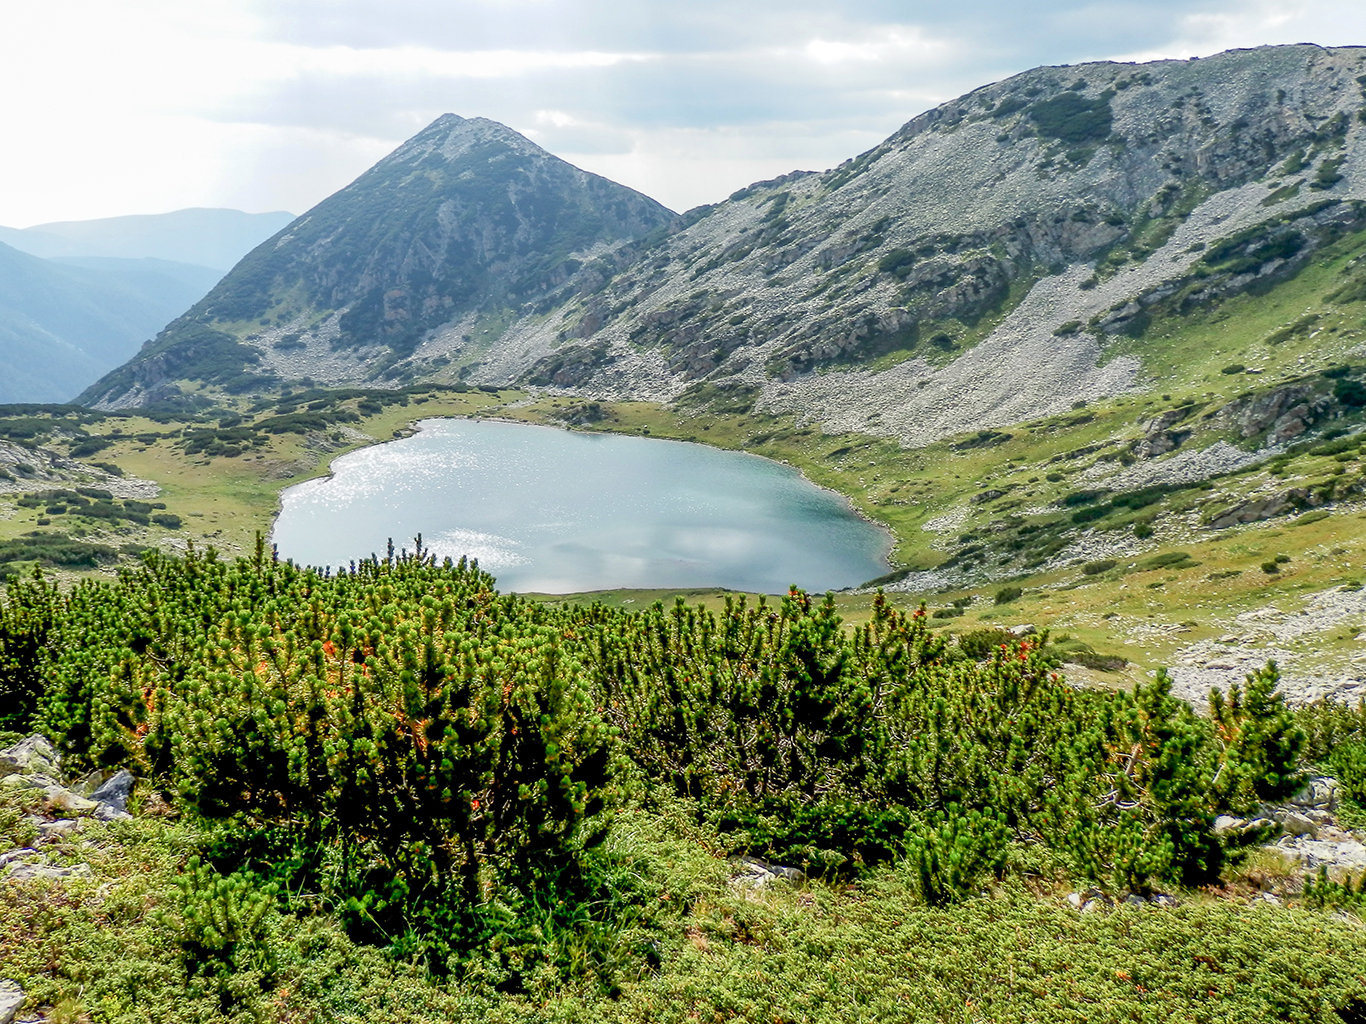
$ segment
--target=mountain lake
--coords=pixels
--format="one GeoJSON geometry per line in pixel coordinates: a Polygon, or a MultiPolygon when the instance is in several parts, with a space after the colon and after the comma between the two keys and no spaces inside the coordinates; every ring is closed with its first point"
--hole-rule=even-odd
{"type": "Polygon", "coordinates": [[[384,551],[391,537],[396,549],[411,548],[416,535],[436,558],[468,556],[496,577],[501,591],[569,593],[608,589],[717,587],[763,593],[784,593],[793,584],[815,592],[854,586],[887,572],[888,534],[857,516],[842,496],[813,485],[792,468],[752,455],[670,440],[581,432],[496,421],[436,419],[419,422],[417,434],[340,456],[332,465],[332,475],[286,489],[272,536],[281,556],[299,564],[337,567],[384,551]]]}

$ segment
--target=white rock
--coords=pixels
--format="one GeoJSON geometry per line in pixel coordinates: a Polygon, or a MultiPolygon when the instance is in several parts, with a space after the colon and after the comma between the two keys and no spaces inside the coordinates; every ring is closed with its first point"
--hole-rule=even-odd
{"type": "Polygon", "coordinates": [[[1317,824],[1301,812],[1290,811],[1285,814],[1280,823],[1288,835],[1295,836],[1308,836],[1315,839],[1317,835],[1317,824]]]}
{"type": "Polygon", "coordinates": [[[25,1000],[25,994],[20,986],[15,982],[5,979],[0,981],[0,1024],[11,1024],[25,1000]]]}

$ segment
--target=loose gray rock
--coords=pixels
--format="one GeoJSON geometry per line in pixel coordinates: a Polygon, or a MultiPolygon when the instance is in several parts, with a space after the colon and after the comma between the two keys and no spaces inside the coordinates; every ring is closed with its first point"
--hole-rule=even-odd
{"type": "Polygon", "coordinates": [[[126,811],[126,805],[134,784],[134,778],[128,770],[122,769],[111,778],[100,786],[90,794],[90,799],[100,804],[109,806],[118,811],[126,811]]]}
{"type": "Polygon", "coordinates": [[[805,880],[805,874],[799,869],[770,863],[758,858],[743,856],[732,860],[732,866],[737,869],[730,882],[734,885],[755,888],[763,888],[775,881],[781,879],[797,884],[805,880]]]}
{"type": "Polygon", "coordinates": [[[11,774],[0,780],[0,786],[11,789],[30,790],[42,790],[42,800],[54,810],[75,814],[89,814],[94,812],[99,805],[95,802],[77,795],[51,776],[40,774],[11,774]]]}
{"type": "Polygon", "coordinates": [[[58,781],[62,778],[60,756],[47,738],[41,735],[34,734],[5,749],[0,751],[0,771],[5,774],[42,775],[58,781]]]}
{"type": "Polygon", "coordinates": [[[26,881],[38,879],[57,880],[88,877],[93,873],[89,864],[83,863],[67,866],[57,866],[39,862],[11,863],[3,878],[7,881],[26,881]]]}
{"type": "Polygon", "coordinates": [[[32,848],[25,847],[12,850],[4,853],[0,853],[0,871],[8,867],[10,863],[17,862],[30,857],[34,857],[38,856],[38,851],[32,848]]]}
{"type": "Polygon", "coordinates": [[[25,993],[17,983],[8,979],[0,980],[0,1024],[11,1024],[25,1001],[25,993]]]}
{"type": "Polygon", "coordinates": [[[1281,817],[1280,822],[1287,835],[1296,836],[1308,836],[1312,838],[1317,838],[1318,828],[1316,823],[1304,814],[1293,811],[1288,811],[1281,817]]]}
{"type": "Polygon", "coordinates": [[[1271,848],[1296,861],[1305,872],[1315,872],[1321,867],[1347,869],[1355,872],[1366,867],[1366,846],[1353,837],[1332,840],[1315,838],[1310,836],[1288,836],[1283,838],[1271,848]]]}
{"type": "Polygon", "coordinates": [[[91,798],[92,793],[105,783],[111,776],[107,771],[95,770],[88,773],[68,787],[73,793],[85,798],[91,798]]]}
{"type": "Polygon", "coordinates": [[[42,841],[47,841],[61,837],[72,831],[77,830],[80,825],[79,821],[72,819],[58,819],[50,822],[44,821],[36,824],[42,841]]]}
{"type": "Polygon", "coordinates": [[[1333,812],[1338,809],[1341,796],[1341,785],[1335,778],[1324,776],[1319,776],[1310,779],[1304,788],[1289,800],[1289,804],[1295,807],[1333,812]]]}
{"type": "Polygon", "coordinates": [[[1032,624],[1021,624],[1009,628],[1009,632],[1018,637],[1028,636],[1036,633],[1036,627],[1032,624]]]}

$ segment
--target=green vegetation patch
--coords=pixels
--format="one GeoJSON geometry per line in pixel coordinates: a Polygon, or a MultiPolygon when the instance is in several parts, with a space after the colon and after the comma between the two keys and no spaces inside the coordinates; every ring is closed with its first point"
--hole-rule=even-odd
{"type": "Polygon", "coordinates": [[[1114,93],[1109,90],[1090,100],[1076,92],[1068,91],[1050,99],[1035,103],[1028,109],[1028,116],[1041,135],[1069,143],[1100,142],[1110,136],[1113,119],[1110,103],[1114,93]]]}
{"type": "Polygon", "coordinates": [[[109,546],[80,540],[59,532],[42,532],[34,531],[17,538],[0,542],[0,569],[18,563],[35,562],[46,567],[80,568],[91,569],[117,561],[118,552],[109,546]]]}

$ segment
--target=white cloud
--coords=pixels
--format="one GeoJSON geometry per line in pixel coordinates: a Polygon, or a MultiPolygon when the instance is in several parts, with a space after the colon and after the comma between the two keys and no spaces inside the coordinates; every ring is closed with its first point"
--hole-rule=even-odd
{"type": "Polygon", "coordinates": [[[966,0],[957,4],[910,4],[902,0],[583,0],[222,0],[210,5],[171,0],[79,0],[21,5],[15,0],[0,7],[0,127],[7,155],[0,167],[0,224],[12,225],[208,205],[301,211],[341,186],[441,112],[492,117],[530,135],[550,150],[648,193],[676,209],[719,199],[750,181],[796,168],[823,169],[868,147],[935,102],[1036,64],[1204,55],[1229,47],[1287,42],[1366,43],[1366,5],[1356,0],[966,0]]]}

